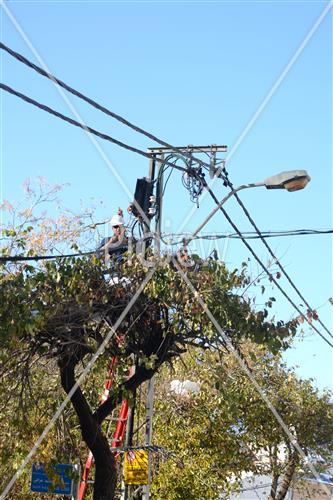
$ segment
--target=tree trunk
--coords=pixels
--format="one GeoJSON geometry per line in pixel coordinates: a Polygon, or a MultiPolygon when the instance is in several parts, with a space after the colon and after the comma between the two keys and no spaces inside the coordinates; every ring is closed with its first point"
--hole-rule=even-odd
{"type": "MultiPolygon", "coordinates": [[[[115,492],[117,481],[117,470],[116,461],[114,455],[110,450],[109,444],[101,429],[101,424],[103,421],[122,399],[122,391],[112,394],[93,414],[88,403],[79,386],[71,398],[72,404],[79,419],[82,437],[93,454],[95,462],[95,472],[94,493],[93,500],[114,500],[115,492]]],[[[72,356],[65,356],[58,361],[60,370],[62,386],[66,392],[68,394],[76,382],[75,377],[75,366],[79,359],[72,356]]],[[[124,382],[123,386],[125,390],[133,391],[145,381],[152,377],[157,368],[150,370],[140,366],[131,378],[124,382]]]]}
{"type": "Polygon", "coordinates": [[[297,456],[296,452],[294,452],[288,464],[285,472],[277,495],[276,496],[276,500],[284,500],[288,491],[294,475],[296,469],[297,461],[297,456]]]}
{"type": "Polygon", "coordinates": [[[279,477],[277,474],[273,474],[273,476],[271,488],[270,495],[268,498],[268,500],[275,500],[276,498],[278,485],[278,481],[279,477]]]}
{"type": "Polygon", "coordinates": [[[110,500],[114,499],[117,482],[117,472],[116,463],[114,455],[110,450],[107,440],[104,436],[100,435],[95,442],[93,454],[95,459],[95,472],[94,491],[93,500],[110,500]]]}
{"type": "MultiPolygon", "coordinates": [[[[93,454],[95,462],[94,500],[114,500],[115,492],[117,481],[117,471],[115,458],[110,449],[107,439],[103,434],[97,416],[93,414],[80,388],[78,388],[72,396],[71,401],[79,419],[82,436],[87,445],[93,454]]],[[[68,358],[59,360],[62,385],[67,394],[75,384],[75,362],[68,358]]]]}

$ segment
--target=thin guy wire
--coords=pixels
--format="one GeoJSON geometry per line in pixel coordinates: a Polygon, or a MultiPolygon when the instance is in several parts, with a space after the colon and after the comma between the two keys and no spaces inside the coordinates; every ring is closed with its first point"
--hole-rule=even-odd
{"type": "MultiPolygon", "coordinates": [[[[265,231],[261,232],[262,237],[265,238],[281,237],[290,236],[299,236],[310,235],[308,236],[318,235],[333,234],[333,229],[328,230],[307,230],[285,231],[265,231]]],[[[191,237],[191,241],[200,240],[208,240],[212,241],[222,239],[240,239],[239,235],[234,233],[221,233],[217,234],[212,233],[210,234],[196,235],[195,237],[191,237]]],[[[173,245],[180,244],[186,236],[191,236],[191,233],[180,232],[182,233],[162,233],[163,238],[183,237],[181,240],[169,243],[173,245]]],[[[242,232],[244,239],[260,239],[260,236],[255,232],[242,232]]]]}
{"type": "MultiPolygon", "coordinates": [[[[298,295],[308,308],[310,312],[314,310],[313,309],[298,288],[295,284],[274,253],[270,246],[262,235],[258,227],[245,206],[239,197],[237,193],[234,193],[234,196],[240,206],[261,240],[265,246],[279,268],[284,275],[287,279],[287,280],[298,295]]],[[[317,320],[319,323],[330,336],[333,339],[333,336],[331,332],[321,320],[318,316],[317,320]]],[[[233,189],[232,183],[228,179],[229,188],[233,189]]]]}
{"type": "Polygon", "coordinates": [[[2,256],[0,258],[0,262],[12,262],[31,261],[48,260],[57,259],[61,259],[74,257],[87,256],[92,255],[96,253],[96,251],[91,251],[89,252],[78,253],[70,254],[49,255],[39,256],[4,256],[6,257],[2,256]]]}
{"type": "MultiPolygon", "coordinates": [[[[219,208],[226,218],[230,224],[240,237],[247,248],[270,278],[284,296],[296,310],[319,335],[329,346],[333,348],[333,344],[314,326],[299,308],[277,281],[269,271],[265,265],[257,255],[250,245],[245,239],[240,231],[234,223],[222,205],[219,208]]],[[[219,205],[219,201],[205,181],[204,185],[217,205],[219,205]]],[[[330,335],[333,339],[333,335],[329,332],[330,335]]]]}

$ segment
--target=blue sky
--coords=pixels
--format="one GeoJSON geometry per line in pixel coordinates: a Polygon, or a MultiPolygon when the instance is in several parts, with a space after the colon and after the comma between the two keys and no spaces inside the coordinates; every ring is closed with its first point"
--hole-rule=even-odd
{"type": "MultiPolygon", "coordinates": [[[[231,149],[325,8],[328,2],[153,2],[9,1],[5,4],[53,74],[118,113],[174,145],[225,143],[231,149]]],[[[294,193],[260,190],[246,191],[241,197],[260,228],[266,230],[332,227],[332,12],[329,12],[314,34],[234,153],[227,167],[234,185],[260,180],[283,170],[307,169],[313,179],[305,191],[294,193]]],[[[99,152],[84,133],[8,95],[2,95],[2,197],[14,201],[22,196],[20,185],[28,177],[45,176],[50,183],[70,183],[63,194],[64,203],[75,210],[96,200],[105,201],[97,213],[101,220],[110,216],[118,206],[126,207],[129,199],[99,152]]],[[[323,321],[332,330],[332,306],[327,302],[332,293],[332,240],[330,236],[306,236],[268,240],[306,299],[318,310],[323,321]]],[[[34,73],[5,54],[1,54],[2,82],[66,114],[72,114],[51,82],[34,73]]],[[[305,340],[287,355],[288,362],[299,365],[298,371],[303,376],[313,376],[320,387],[332,386],[332,353],[330,348],[308,330],[305,340]]],[[[133,132],[69,95],[70,100],[87,124],[142,149],[154,145],[148,139],[133,132]]],[[[103,152],[120,174],[129,192],[134,192],[136,178],[147,174],[147,160],[98,140],[103,152]]],[[[165,194],[164,228],[175,232],[192,206],[178,174],[174,171],[165,194]]],[[[6,13],[2,8],[2,41],[31,60],[38,62],[6,13]]],[[[232,240],[225,257],[229,267],[237,266],[249,255],[241,242],[232,240]]],[[[186,226],[185,231],[194,230],[213,206],[207,197],[186,226]]],[[[249,230],[249,224],[234,202],[230,201],[226,207],[240,229],[249,230]]],[[[229,225],[218,213],[205,229],[206,233],[229,231],[229,225]]],[[[281,297],[275,310],[282,319],[291,318],[292,308],[281,297]]],[[[253,246],[265,263],[268,259],[267,252],[260,243],[254,241],[253,246]]],[[[225,188],[218,181],[213,188],[220,199],[225,193],[225,188]]],[[[284,279],[281,283],[296,301],[284,279]]],[[[252,262],[252,274],[256,274],[257,266],[252,262]]]]}

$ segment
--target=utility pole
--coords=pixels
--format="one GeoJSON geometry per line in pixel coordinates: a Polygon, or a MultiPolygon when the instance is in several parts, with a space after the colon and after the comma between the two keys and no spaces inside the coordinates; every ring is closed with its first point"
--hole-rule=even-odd
{"type": "MultiPolygon", "coordinates": [[[[125,446],[129,447],[133,446],[133,442],[134,420],[135,415],[136,397],[136,389],[133,393],[132,406],[130,407],[128,416],[126,433],[125,446]]],[[[126,485],[124,487],[124,494],[123,496],[124,500],[129,500],[132,496],[132,486],[126,485]]],[[[135,362],[133,366],[132,374],[135,374],[136,364],[135,362]]]]}
{"type": "MultiPolygon", "coordinates": [[[[154,376],[148,382],[147,392],[146,413],[145,443],[148,447],[152,445],[152,426],[154,394],[154,376]]],[[[159,183],[157,183],[156,190],[156,204],[155,227],[154,253],[160,255],[160,245],[161,223],[161,211],[162,203],[160,187],[159,183]]],[[[149,496],[151,480],[152,458],[152,453],[148,448],[148,484],[143,486],[143,500],[149,500],[149,496]]],[[[156,160],[150,160],[148,179],[152,181],[155,177],[156,165],[156,160]]],[[[161,163],[159,163],[159,172],[160,170],[161,163]]]]}
{"type": "MultiPolygon", "coordinates": [[[[146,422],[145,441],[145,445],[149,447],[152,445],[153,415],[154,391],[154,376],[148,382],[147,396],[146,411],[146,422]]],[[[152,470],[152,453],[148,447],[148,484],[143,487],[143,500],[149,500],[150,489],[152,470]]]]}
{"type": "MultiPolygon", "coordinates": [[[[182,155],[185,151],[187,159],[193,153],[199,154],[204,153],[210,155],[210,166],[209,173],[212,178],[220,173],[216,166],[216,153],[220,152],[227,153],[227,146],[218,146],[214,145],[208,146],[194,146],[190,145],[185,147],[178,147],[174,149],[166,147],[149,148],[148,151],[154,158],[150,160],[147,180],[152,181],[155,179],[156,163],[158,164],[157,178],[155,195],[156,199],[155,230],[154,247],[154,254],[159,257],[161,248],[162,218],[163,197],[164,185],[163,173],[164,169],[164,161],[168,160],[174,155],[182,155]]],[[[145,446],[152,446],[153,407],[154,399],[154,376],[148,381],[146,411],[146,421],[145,446]]],[[[149,500],[152,469],[152,452],[148,450],[148,484],[143,487],[143,494],[142,499],[149,500]]],[[[148,227],[146,232],[150,232],[150,227],[148,227]]]]}
{"type": "MultiPolygon", "coordinates": [[[[146,445],[151,445],[151,441],[152,429],[151,424],[153,408],[153,388],[154,386],[153,379],[148,380],[147,412],[146,423],[146,445]],[[151,403],[148,405],[148,400],[151,403]]],[[[133,404],[129,411],[126,436],[126,447],[129,447],[133,445],[133,437],[135,413],[136,390],[133,395],[133,404]]],[[[145,257],[147,249],[149,245],[146,239],[150,232],[150,224],[143,220],[143,241],[141,251],[142,256],[145,257]]],[[[153,181],[155,177],[156,165],[156,161],[154,157],[150,159],[148,173],[146,179],[149,183],[153,181]]],[[[123,500],[130,500],[132,496],[132,487],[128,485],[125,485],[124,490],[123,500]]],[[[144,486],[144,494],[143,498],[149,499],[149,484],[144,486]],[[147,492],[147,496],[145,496],[146,490],[147,492]]],[[[156,228],[159,227],[159,210],[157,206],[156,219],[156,228]]],[[[148,465],[149,469],[149,482],[150,480],[150,468],[151,462],[150,451],[149,453],[148,465]]],[[[147,198],[144,205],[149,206],[149,200],[147,198]]],[[[148,217],[149,223],[151,219],[148,217]]],[[[156,246],[156,239],[155,244],[156,246]]]]}

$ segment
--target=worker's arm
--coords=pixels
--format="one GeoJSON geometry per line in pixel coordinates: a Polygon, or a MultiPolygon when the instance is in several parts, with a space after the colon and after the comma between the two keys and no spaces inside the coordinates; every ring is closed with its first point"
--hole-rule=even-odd
{"type": "Polygon", "coordinates": [[[107,250],[108,252],[112,252],[120,248],[128,246],[127,245],[127,241],[126,232],[125,228],[122,228],[121,232],[118,236],[114,236],[109,239],[109,240],[103,248],[103,250],[107,250]]]}

